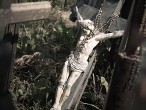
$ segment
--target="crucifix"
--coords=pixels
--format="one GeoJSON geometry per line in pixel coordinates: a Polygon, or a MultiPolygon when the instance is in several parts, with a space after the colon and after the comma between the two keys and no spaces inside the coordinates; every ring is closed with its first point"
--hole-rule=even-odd
{"type": "Polygon", "coordinates": [[[123,2],[124,1],[120,0],[119,1],[115,10],[106,22],[102,25],[99,23],[101,23],[101,19],[102,9],[99,9],[99,10],[95,18],[95,20],[94,22],[89,19],[83,19],[83,18],[79,12],[77,5],[75,8],[75,11],[77,15],[77,22],[78,24],[81,28],[81,36],[78,42],[75,50],[70,54],[65,63],[62,71],[62,75],[60,80],[59,83],[56,94],[55,102],[51,110],[61,110],[62,106],[69,96],[73,85],[77,80],[80,76],[80,75],[85,73],[86,69],[88,66],[88,59],[93,49],[99,42],[107,39],[120,37],[123,35],[124,31],[125,30],[121,30],[110,32],[109,33],[109,28],[115,19],[116,18],[119,16],[121,8],[122,8],[123,2]]]}
{"type": "Polygon", "coordinates": [[[51,5],[50,2],[39,2],[21,3],[10,3],[13,1],[9,0],[1,0],[0,3],[0,110],[15,110],[15,107],[11,107],[13,106],[12,102],[11,97],[8,90],[9,89],[10,77],[12,72],[13,64],[15,56],[17,40],[18,35],[18,31],[15,29],[19,26],[15,23],[20,23],[30,21],[42,19],[46,19],[50,16],[49,15],[51,9],[51,5]],[[7,26],[11,24],[15,25],[13,26],[7,26]]]}

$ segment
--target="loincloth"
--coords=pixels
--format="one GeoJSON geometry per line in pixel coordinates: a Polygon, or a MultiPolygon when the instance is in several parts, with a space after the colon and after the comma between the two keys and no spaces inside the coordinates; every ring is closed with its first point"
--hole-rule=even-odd
{"type": "Polygon", "coordinates": [[[81,72],[81,73],[85,71],[88,65],[88,62],[86,61],[81,61],[80,59],[76,60],[78,59],[74,57],[74,54],[70,54],[68,60],[70,69],[72,70],[70,71],[74,71],[81,72]]]}

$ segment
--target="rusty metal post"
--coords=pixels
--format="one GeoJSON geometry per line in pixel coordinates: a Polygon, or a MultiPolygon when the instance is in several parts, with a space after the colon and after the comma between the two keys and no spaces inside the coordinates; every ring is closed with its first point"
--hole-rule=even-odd
{"type": "Polygon", "coordinates": [[[137,81],[140,74],[141,64],[141,56],[140,49],[141,43],[143,38],[141,37],[139,29],[140,29],[140,25],[141,23],[144,10],[144,8],[145,0],[133,0],[133,2],[129,17],[128,19],[127,28],[125,31],[125,35],[124,35],[121,43],[120,50],[118,56],[117,60],[116,58],[116,63],[115,70],[113,74],[109,92],[106,104],[104,110],[145,110],[146,106],[146,102],[145,105],[143,102],[143,107],[136,109],[134,108],[136,100],[137,100],[137,81]]]}

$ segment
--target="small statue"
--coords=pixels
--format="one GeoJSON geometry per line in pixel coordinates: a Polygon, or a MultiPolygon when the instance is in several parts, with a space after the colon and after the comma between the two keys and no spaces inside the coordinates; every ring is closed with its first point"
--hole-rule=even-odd
{"type": "Polygon", "coordinates": [[[81,36],[77,44],[76,50],[71,53],[65,63],[63,69],[61,78],[57,89],[55,102],[51,110],[61,110],[61,108],[63,104],[69,96],[70,94],[71,88],[83,71],[84,73],[88,65],[88,59],[93,49],[100,41],[108,39],[113,38],[121,37],[123,35],[124,31],[123,30],[112,32],[114,33],[106,33],[107,29],[103,29],[106,28],[104,27],[109,28],[108,23],[112,21],[118,15],[113,15],[111,20],[107,21],[106,25],[99,27],[99,24],[101,11],[100,9],[96,17],[97,22],[94,22],[88,19],[84,20],[80,14],[77,7],[76,6],[77,19],[77,23],[81,26],[82,32],[81,36]]]}

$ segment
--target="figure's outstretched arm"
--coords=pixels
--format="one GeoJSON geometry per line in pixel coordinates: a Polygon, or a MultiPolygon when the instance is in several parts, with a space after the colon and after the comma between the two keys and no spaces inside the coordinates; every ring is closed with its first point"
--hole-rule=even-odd
{"type": "Polygon", "coordinates": [[[120,37],[124,34],[124,30],[119,30],[121,31],[115,31],[112,33],[106,33],[108,34],[102,33],[98,33],[100,34],[95,35],[95,39],[98,41],[106,40],[112,38],[116,38],[120,37]]]}

